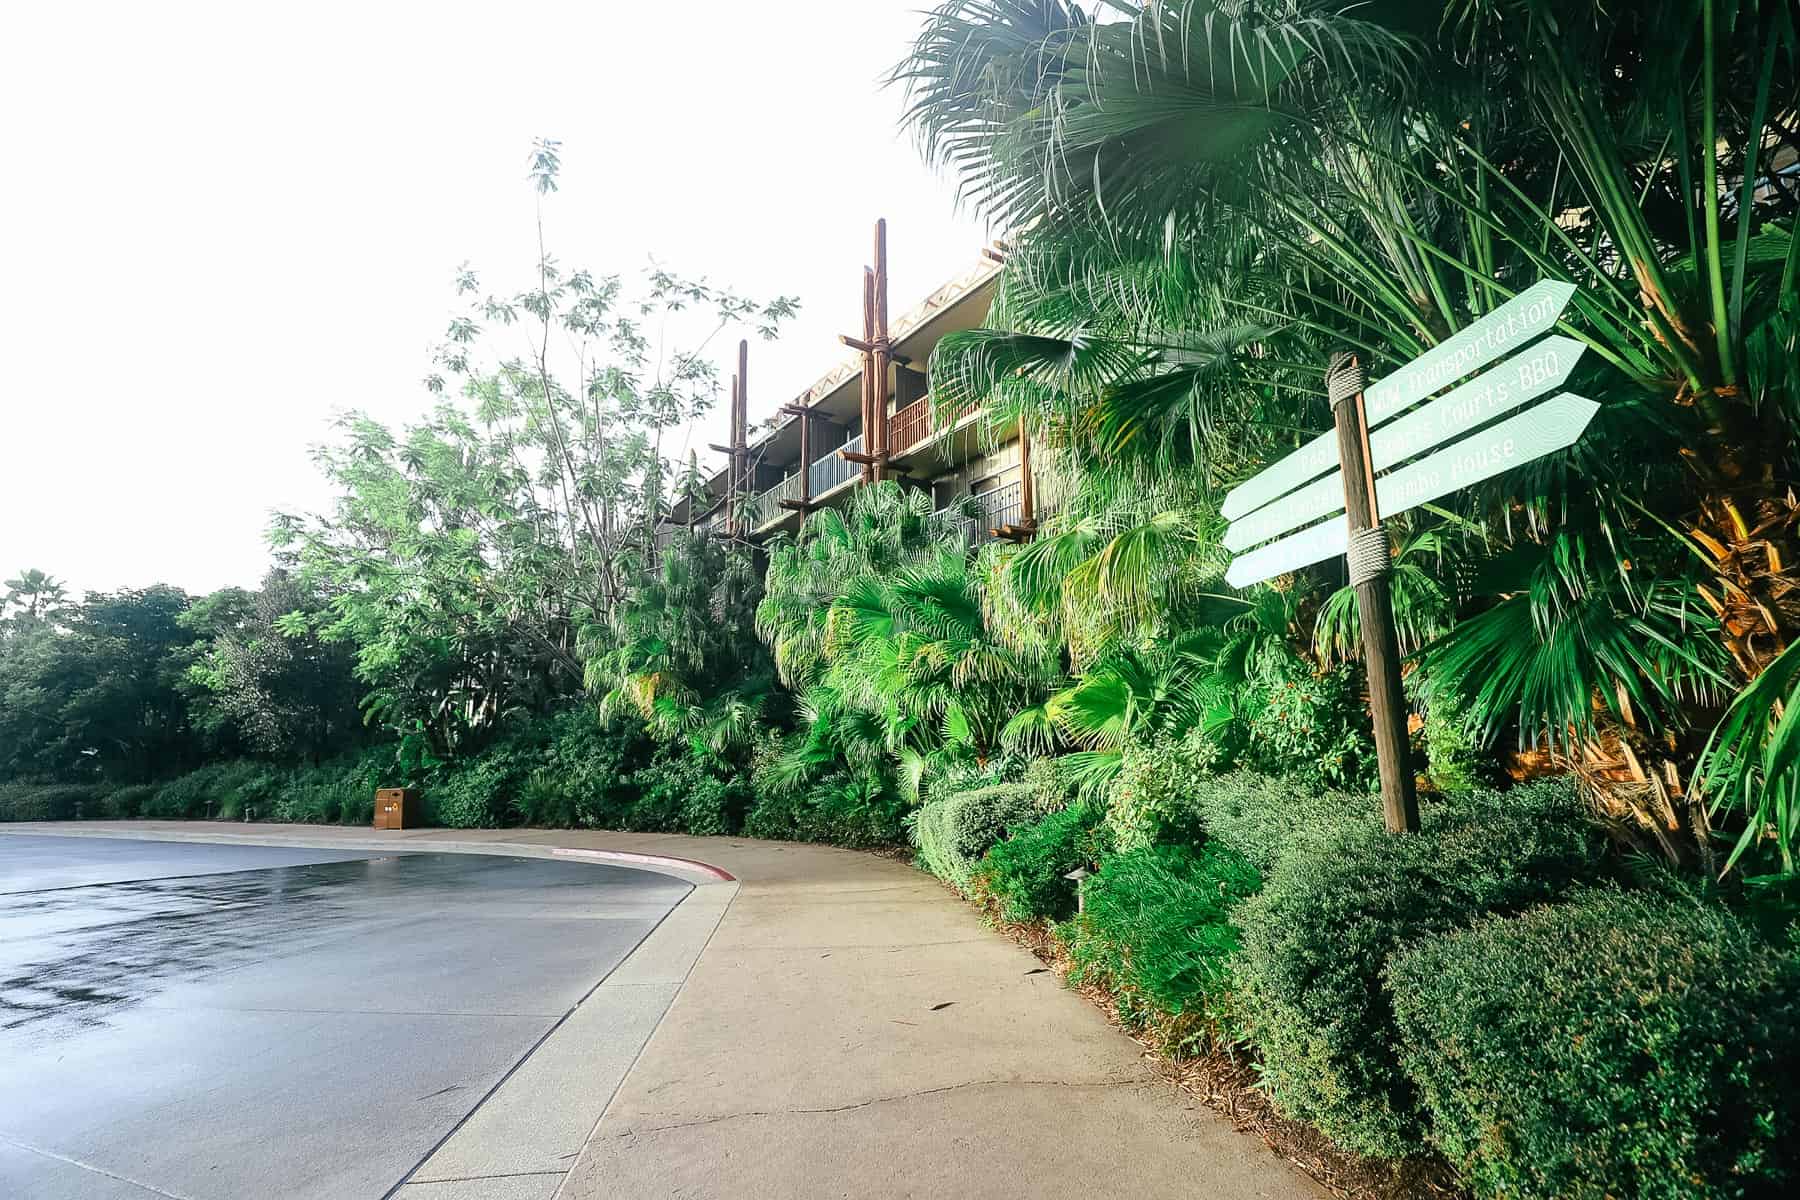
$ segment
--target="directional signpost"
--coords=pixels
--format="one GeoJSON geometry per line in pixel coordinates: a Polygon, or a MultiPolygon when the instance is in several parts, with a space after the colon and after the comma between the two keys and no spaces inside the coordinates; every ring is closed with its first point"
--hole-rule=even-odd
{"type": "Polygon", "coordinates": [[[1223,544],[1235,554],[1226,581],[1239,588],[1346,553],[1358,601],[1387,826],[1395,832],[1418,828],[1388,583],[1388,543],[1379,518],[1410,510],[1575,443],[1599,406],[1567,391],[1525,409],[1525,405],[1565,383],[1585,348],[1565,336],[1541,336],[1552,330],[1575,290],[1568,284],[1544,280],[1451,338],[1365,389],[1362,368],[1349,355],[1336,358],[1326,375],[1336,426],[1227,494],[1221,509],[1230,522],[1223,544]]]}

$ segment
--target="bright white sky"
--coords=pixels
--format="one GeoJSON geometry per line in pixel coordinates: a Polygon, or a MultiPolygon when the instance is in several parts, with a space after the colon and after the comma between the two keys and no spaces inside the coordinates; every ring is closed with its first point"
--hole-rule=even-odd
{"type": "MultiPolygon", "coordinates": [[[[452,308],[451,272],[468,259],[497,290],[523,285],[535,257],[527,155],[536,135],[563,141],[562,189],[547,209],[551,248],[566,266],[635,274],[650,258],[756,295],[798,294],[805,308],[777,345],[752,341],[750,420],[758,423],[844,354],[834,337],[860,326],[860,277],[877,215],[889,218],[892,311],[899,314],[976,261],[985,233],[896,128],[903,96],[877,81],[905,50],[926,0],[691,0],[687,3],[206,4],[12,4],[0,16],[0,573],[40,566],[78,590],[174,583],[196,592],[258,581],[268,561],[262,535],[271,508],[318,510],[329,498],[307,455],[335,410],[357,407],[397,423],[430,407],[421,380],[452,308]]],[[[697,442],[723,441],[723,405],[697,442]]],[[[735,347],[735,333],[717,344],[721,363],[735,347]]]]}

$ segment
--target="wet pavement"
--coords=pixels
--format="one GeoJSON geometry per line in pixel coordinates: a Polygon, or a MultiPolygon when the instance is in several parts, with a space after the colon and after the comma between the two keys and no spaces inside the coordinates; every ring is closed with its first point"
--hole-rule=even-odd
{"type": "Polygon", "coordinates": [[[399,1184],[691,889],[676,879],[614,867],[488,855],[352,853],[294,848],[9,835],[0,839],[0,1197],[77,1198],[381,1197],[399,1184]]]}

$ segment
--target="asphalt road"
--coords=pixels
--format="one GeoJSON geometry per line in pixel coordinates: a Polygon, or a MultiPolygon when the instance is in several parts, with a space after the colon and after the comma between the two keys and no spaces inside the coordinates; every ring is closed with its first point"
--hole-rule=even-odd
{"type": "Polygon", "coordinates": [[[679,880],[615,867],[485,855],[349,853],[291,848],[10,835],[0,838],[0,1198],[95,1200],[381,1197],[399,1184],[691,889],[679,880]]]}

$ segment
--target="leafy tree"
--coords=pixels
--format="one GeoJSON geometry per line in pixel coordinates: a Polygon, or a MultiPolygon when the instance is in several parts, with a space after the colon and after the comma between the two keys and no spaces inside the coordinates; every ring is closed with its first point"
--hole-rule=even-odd
{"type": "Polygon", "coordinates": [[[544,233],[544,200],[556,190],[561,151],[557,142],[537,142],[529,172],[537,198],[538,255],[528,286],[509,294],[487,292],[467,266],[455,278],[464,308],[452,318],[426,384],[443,398],[429,418],[398,433],[358,413],[340,421],[341,443],[318,451],[317,462],[342,495],[329,515],[277,517],[271,539],[308,584],[330,595],[328,608],[307,621],[324,641],[354,645],[367,715],[437,757],[478,747],[509,711],[538,709],[582,687],[587,672],[578,644],[581,629],[613,627],[661,556],[658,528],[669,512],[673,472],[664,441],[708,411],[717,393],[717,372],[704,350],[725,329],[744,324],[771,338],[796,307],[788,297],[762,302],[652,266],[635,291],[619,277],[567,269],[549,252],[544,233]]]}
{"type": "Polygon", "coordinates": [[[313,628],[324,600],[283,569],[270,570],[256,594],[228,588],[195,602],[180,620],[184,627],[201,635],[198,659],[188,670],[188,680],[201,690],[195,698],[196,722],[217,734],[229,729],[257,752],[285,759],[306,758],[314,762],[357,745],[362,737],[353,655],[347,645],[322,641],[313,628]]]}

